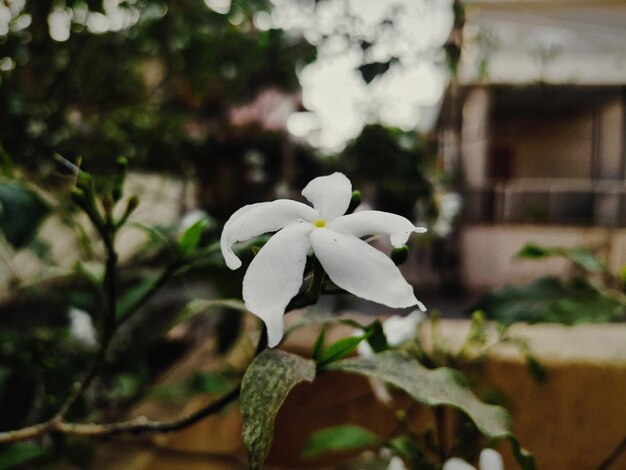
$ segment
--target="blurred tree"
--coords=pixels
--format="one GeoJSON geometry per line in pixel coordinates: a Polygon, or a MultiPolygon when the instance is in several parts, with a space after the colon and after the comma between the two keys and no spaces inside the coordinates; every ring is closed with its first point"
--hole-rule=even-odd
{"type": "Polygon", "coordinates": [[[344,164],[348,173],[352,174],[355,186],[365,188],[369,187],[376,188],[376,194],[372,195],[377,199],[376,209],[398,213],[414,220],[416,205],[422,202],[429,206],[432,193],[432,184],[426,179],[425,172],[430,168],[435,157],[435,144],[419,134],[386,127],[379,124],[365,126],[359,137],[347,147],[344,153],[344,164]]]}
{"type": "Polygon", "coordinates": [[[302,39],[290,37],[280,30],[257,27],[260,18],[268,17],[269,2],[262,0],[234,0],[229,8],[218,2],[191,0],[168,2],[161,0],[26,0],[21,2],[2,0],[0,4],[0,121],[0,149],[22,167],[44,177],[54,169],[53,154],[58,153],[73,161],[82,158],[94,172],[110,168],[119,154],[130,158],[132,166],[159,170],[190,171],[197,167],[200,179],[212,180],[217,173],[226,179],[221,184],[233,187],[260,181],[249,175],[255,165],[280,166],[286,136],[281,129],[270,128],[252,119],[232,119],[233,108],[250,102],[267,90],[282,90],[282,100],[288,101],[299,88],[295,70],[315,58],[315,48],[302,39]],[[261,151],[263,158],[260,163],[246,155],[261,151]],[[229,171],[222,170],[225,161],[229,171]]]}

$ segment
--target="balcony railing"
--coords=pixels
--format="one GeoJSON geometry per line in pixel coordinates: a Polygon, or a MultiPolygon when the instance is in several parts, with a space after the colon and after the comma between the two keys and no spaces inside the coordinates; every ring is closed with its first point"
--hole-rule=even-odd
{"type": "Polygon", "coordinates": [[[465,193],[464,220],[470,223],[524,223],[591,226],[626,226],[626,181],[577,179],[533,178],[520,178],[501,182],[490,183],[466,188],[465,193]]]}

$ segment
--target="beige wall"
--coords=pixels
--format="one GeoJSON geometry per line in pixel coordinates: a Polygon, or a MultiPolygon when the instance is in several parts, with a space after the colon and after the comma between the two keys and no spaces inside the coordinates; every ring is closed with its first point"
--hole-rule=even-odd
{"type": "Polygon", "coordinates": [[[480,291],[502,286],[508,284],[525,283],[545,275],[566,276],[571,264],[559,259],[551,259],[543,261],[518,260],[513,257],[528,241],[547,246],[562,246],[567,247],[582,246],[593,250],[607,261],[615,273],[626,263],[626,229],[613,229],[603,228],[542,226],[526,225],[504,225],[502,226],[471,226],[464,229],[461,239],[461,274],[464,285],[471,290],[480,291]]]}
{"type": "MultiPolygon", "coordinates": [[[[540,470],[595,470],[623,438],[626,419],[626,325],[582,325],[574,327],[544,324],[540,325],[515,325],[509,330],[510,336],[527,339],[532,352],[547,371],[547,380],[540,384],[531,377],[518,350],[503,344],[491,349],[491,356],[484,364],[485,378],[491,387],[509,398],[513,416],[514,432],[522,445],[534,454],[540,470]]],[[[367,427],[383,435],[391,435],[398,426],[394,414],[396,407],[409,411],[409,421],[416,430],[424,429],[424,423],[432,423],[431,409],[411,407],[410,400],[397,394],[398,400],[391,407],[376,401],[366,380],[356,375],[324,373],[312,383],[298,386],[289,395],[276,420],[274,445],[266,467],[277,469],[333,469],[351,453],[334,454],[316,461],[304,461],[299,458],[303,444],[312,431],[348,422],[367,427]]],[[[238,470],[247,468],[241,433],[241,420],[238,406],[233,406],[180,432],[99,442],[95,468],[106,470],[167,470],[171,469],[216,470],[238,470]]],[[[223,367],[223,363],[213,355],[214,345],[208,340],[165,374],[159,385],[176,386],[199,371],[207,372],[223,367]]],[[[143,415],[155,419],[172,419],[196,409],[212,399],[205,396],[186,402],[143,401],[135,410],[133,416],[143,415]]],[[[469,322],[445,320],[439,323],[438,335],[447,351],[458,352],[469,331],[469,322]]],[[[314,325],[297,330],[282,347],[298,353],[308,354],[320,328],[314,325]]],[[[341,325],[329,330],[327,340],[333,341],[351,334],[352,328],[341,325]]],[[[504,455],[507,469],[515,469],[508,444],[503,443],[499,448],[504,455]]],[[[622,456],[612,469],[626,469],[626,456],[622,456]]],[[[432,336],[427,325],[422,331],[425,342],[432,336]]],[[[353,316],[364,323],[372,318],[353,316]]]]}

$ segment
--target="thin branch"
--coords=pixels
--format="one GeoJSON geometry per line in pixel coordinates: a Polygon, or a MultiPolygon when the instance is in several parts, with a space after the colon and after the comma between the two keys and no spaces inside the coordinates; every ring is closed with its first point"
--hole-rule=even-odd
{"type": "Polygon", "coordinates": [[[35,438],[51,432],[59,432],[65,434],[96,437],[101,436],[110,436],[125,433],[167,432],[176,431],[192,425],[210,415],[220,411],[239,397],[241,385],[237,385],[233,390],[206,406],[188,415],[178,419],[164,422],[151,420],[145,417],[140,417],[126,421],[102,424],[88,423],[87,424],[66,422],[58,418],[54,418],[48,421],[24,428],[0,433],[0,444],[25,440],[35,438]]]}
{"type": "Polygon", "coordinates": [[[441,462],[445,462],[448,457],[447,427],[446,418],[446,411],[445,407],[441,406],[437,406],[434,408],[435,416],[436,426],[438,446],[439,455],[441,462]]]}
{"type": "Polygon", "coordinates": [[[624,438],[618,445],[612,453],[598,466],[598,470],[607,470],[613,466],[616,462],[620,455],[626,452],[626,438],[624,438]]]}
{"type": "Polygon", "coordinates": [[[150,432],[170,432],[180,430],[197,423],[206,417],[220,411],[239,397],[241,388],[239,384],[232,390],[215,401],[187,416],[170,421],[155,421],[142,417],[126,421],[106,424],[88,424],[59,422],[51,429],[67,434],[87,436],[108,436],[126,433],[136,434],[150,432]]]}
{"type": "Polygon", "coordinates": [[[169,264],[161,273],[147,291],[128,308],[118,320],[118,326],[129,320],[132,315],[143,307],[170,279],[176,275],[181,266],[180,261],[176,260],[169,264]]]}

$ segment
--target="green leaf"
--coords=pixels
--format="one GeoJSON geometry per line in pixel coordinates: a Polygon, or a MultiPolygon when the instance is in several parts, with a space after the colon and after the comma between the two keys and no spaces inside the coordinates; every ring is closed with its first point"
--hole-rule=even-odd
{"type": "Polygon", "coordinates": [[[318,361],[323,351],[325,343],[326,331],[325,325],[321,330],[313,346],[312,351],[312,358],[316,361],[318,361]]]}
{"type": "Polygon", "coordinates": [[[0,231],[2,231],[8,242],[16,248],[22,248],[29,244],[34,238],[42,222],[50,211],[50,207],[33,191],[17,184],[4,182],[0,182],[0,231]]]}
{"type": "Polygon", "coordinates": [[[360,449],[370,447],[379,446],[382,440],[371,431],[359,426],[349,424],[345,424],[318,430],[309,437],[304,446],[303,458],[310,459],[329,453],[360,449]]]}
{"type": "Polygon", "coordinates": [[[278,350],[265,350],[252,361],[243,378],[240,402],[243,424],[243,439],[248,452],[250,469],[260,469],[271,447],[273,439],[275,417],[287,396],[293,387],[302,382],[312,382],[315,377],[316,369],[314,361],[302,358],[293,354],[278,350]]]}
{"type": "Polygon", "coordinates": [[[552,257],[561,257],[566,259],[577,265],[583,269],[591,273],[608,273],[609,269],[605,263],[586,248],[578,247],[571,248],[557,247],[546,247],[533,243],[527,243],[515,256],[520,259],[542,259],[552,257]]]}
{"type": "Polygon", "coordinates": [[[544,247],[534,243],[528,243],[522,247],[515,257],[521,259],[541,259],[557,255],[562,253],[561,249],[557,249],[553,248],[544,247]]]}
{"type": "Polygon", "coordinates": [[[610,272],[607,266],[603,261],[588,250],[584,248],[577,247],[567,250],[567,258],[584,269],[592,273],[597,273],[610,272]]]}
{"type": "Polygon", "coordinates": [[[602,292],[585,280],[575,279],[568,281],[564,281],[551,277],[545,277],[536,280],[529,284],[520,286],[508,286],[486,295],[472,308],[483,310],[488,318],[500,321],[505,324],[509,324],[520,321],[532,323],[543,322],[553,322],[571,325],[586,322],[600,322],[611,321],[624,313],[625,306],[622,300],[613,296],[608,292],[602,292]]]}
{"type": "Polygon", "coordinates": [[[326,350],[322,352],[317,360],[318,366],[322,367],[326,365],[344,358],[349,355],[357,349],[358,345],[370,335],[370,333],[366,333],[365,335],[348,337],[341,339],[329,346],[326,350]]]}
{"type": "Polygon", "coordinates": [[[389,347],[386,336],[384,333],[383,326],[380,320],[376,320],[368,326],[368,332],[371,332],[366,338],[373,351],[378,353],[389,349],[389,347]]]}
{"type": "Polygon", "coordinates": [[[0,451],[0,470],[5,470],[13,468],[40,457],[44,452],[41,446],[34,443],[26,442],[19,442],[11,445],[0,451]]]}
{"type": "Polygon", "coordinates": [[[525,456],[511,432],[511,419],[509,413],[502,407],[486,404],[478,400],[469,389],[463,374],[450,368],[427,369],[415,360],[398,351],[387,351],[372,356],[346,359],[326,366],[325,370],[335,370],[355,373],[386,382],[403,390],[418,402],[427,406],[450,406],[461,410],[472,420],[483,435],[493,439],[507,438],[511,441],[521,466],[526,470],[535,468],[532,458],[525,456]]]}
{"type": "Polygon", "coordinates": [[[205,219],[201,219],[196,222],[184,231],[181,235],[179,241],[179,249],[182,255],[187,255],[194,251],[197,247],[200,241],[202,233],[206,228],[209,222],[205,219]]]}
{"type": "Polygon", "coordinates": [[[372,81],[378,76],[384,74],[390,67],[392,60],[385,62],[373,62],[361,65],[358,69],[363,79],[366,83],[370,83],[372,81]]]}

